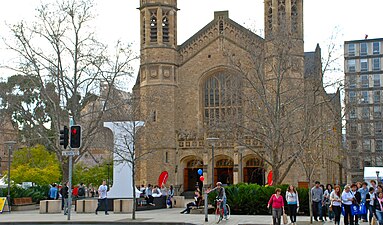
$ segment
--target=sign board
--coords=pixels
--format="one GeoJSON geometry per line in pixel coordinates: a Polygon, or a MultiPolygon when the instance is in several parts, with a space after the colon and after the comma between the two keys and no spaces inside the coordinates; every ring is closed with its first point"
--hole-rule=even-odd
{"type": "Polygon", "coordinates": [[[72,156],[79,155],[79,151],[62,151],[62,156],[72,156]]]}
{"type": "Polygon", "coordinates": [[[9,205],[6,197],[0,197],[0,213],[4,212],[2,211],[7,211],[7,212],[11,211],[9,209],[9,205]]]}

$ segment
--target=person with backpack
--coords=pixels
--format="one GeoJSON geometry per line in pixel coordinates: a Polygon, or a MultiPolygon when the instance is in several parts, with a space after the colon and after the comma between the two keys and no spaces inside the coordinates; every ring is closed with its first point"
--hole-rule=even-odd
{"type": "Polygon", "coordinates": [[[80,185],[78,189],[78,199],[83,199],[85,198],[85,194],[86,190],[85,192],[85,187],[83,183],[80,183],[80,185]]]}

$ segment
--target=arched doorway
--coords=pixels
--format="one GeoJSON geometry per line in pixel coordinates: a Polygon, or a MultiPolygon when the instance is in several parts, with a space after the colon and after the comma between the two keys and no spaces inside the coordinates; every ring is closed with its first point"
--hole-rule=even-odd
{"type": "Polygon", "coordinates": [[[199,178],[200,176],[198,173],[198,169],[203,169],[203,164],[202,160],[198,159],[193,159],[188,161],[187,160],[186,166],[184,170],[184,191],[194,191],[196,186],[197,186],[202,190],[201,188],[203,187],[203,182],[201,182],[199,178]]]}
{"type": "Polygon", "coordinates": [[[247,183],[255,183],[260,185],[264,185],[265,183],[265,173],[264,164],[262,160],[258,158],[254,157],[250,158],[251,159],[246,160],[245,166],[243,170],[244,176],[244,182],[247,183]]]}
{"type": "Polygon", "coordinates": [[[226,185],[233,184],[233,169],[234,165],[233,160],[226,158],[224,158],[217,161],[216,164],[214,172],[214,179],[215,183],[219,181],[220,182],[223,184],[228,184],[226,185]]]}

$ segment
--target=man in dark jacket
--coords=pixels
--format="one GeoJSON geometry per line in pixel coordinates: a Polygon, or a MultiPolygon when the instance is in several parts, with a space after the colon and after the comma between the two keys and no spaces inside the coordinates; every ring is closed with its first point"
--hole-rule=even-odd
{"type": "Polygon", "coordinates": [[[67,215],[68,211],[68,195],[69,189],[67,185],[68,185],[68,182],[65,182],[64,185],[60,191],[60,193],[62,196],[62,198],[64,202],[64,215],[67,215]]]}
{"type": "MultiPolygon", "coordinates": [[[[361,201],[361,193],[357,191],[357,186],[356,184],[352,184],[351,187],[351,193],[353,196],[353,204],[357,205],[358,206],[360,205],[361,201]]],[[[354,217],[355,225],[358,225],[358,215],[355,215],[354,217]]]]}

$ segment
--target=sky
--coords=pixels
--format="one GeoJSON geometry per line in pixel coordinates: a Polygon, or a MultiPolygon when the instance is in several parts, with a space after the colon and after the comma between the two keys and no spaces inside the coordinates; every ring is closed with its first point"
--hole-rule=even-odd
{"type": "MultiPolygon", "coordinates": [[[[304,0],[304,27],[305,51],[314,51],[317,42],[322,48],[322,55],[326,55],[326,49],[333,33],[338,33],[334,42],[339,50],[338,55],[343,54],[343,41],[363,39],[366,34],[371,38],[383,38],[383,32],[381,28],[383,0],[322,0],[318,1],[310,0],[304,0]]],[[[229,17],[238,23],[253,30],[258,34],[262,36],[264,24],[263,19],[263,0],[178,0],[178,44],[181,44],[212,20],[214,11],[229,10],[229,17]]],[[[126,42],[133,43],[134,50],[139,54],[139,34],[140,30],[139,19],[139,0],[95,0],[97,17],[94,24],[98,38],[111,46],[119,39],[126,42]]],[[[43,2],[50,2],[54,0],[1,0],[0,15],[0,37],[10,38],[6,24],[13,24],[21,20],[32,22],[36,13],[35,9],[43,2]]],[[[10,56],[0,39],[0,65],[9,62],[10,56]]],[[[343,78],[342,72],[328,73],[325,80],[334,80],[343,78]]],[[[6,77],[10,72],[0,69],[0,77],[6,77]]],[[[341,56],[339,66],[343,71],[343,58],[341,56]]],[[[134,65],[137,75],[138,62],[134,65]]]]}

